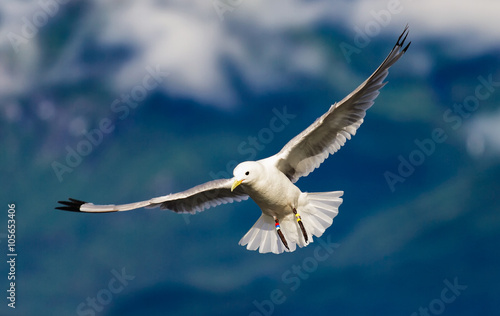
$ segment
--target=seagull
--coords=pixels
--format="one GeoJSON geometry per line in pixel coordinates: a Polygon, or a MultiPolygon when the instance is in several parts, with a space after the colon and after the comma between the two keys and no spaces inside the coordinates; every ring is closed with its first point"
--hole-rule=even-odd
{"type": "Polygon", "coordinates": [[[407,25],[390,53],[372,75],[341,101],[332,105],[329,110],[317,119],[306,129],[291,140],[276,154],[270,157],[256,161],[245,161],[236,166],[231,179],[218,179],[194,187],[185,191],[154,198],[144,201],[120,205],[98,205],[71,198],[67,201],[59,201],[60,205],[56,209],[75,212],[94,213],[127,211],[145,207],[149,208],[158,207],[180,213],[194,213],[223,204],[245,200],[250,197],[260,208],[262,213],[256,222],[240,241],[238,245],[245,246],[249,250],[257,250],[261,253],[271,253],[278,254],[295,251],[297,246],[304,247],[313,242],[313,236],[320,237],[331,224],[342,202],[343,191],[312,193],[302,192],[295,184],[298,179],[306,176],[319,166],[330,155],[338,151],[355,133],[363,122],[366,112],[373,104],[381,88],[388,82],[383,82],[388,74],[388,69],[404,55],[411,43],[403,46],[409,32],[407,25]]]}

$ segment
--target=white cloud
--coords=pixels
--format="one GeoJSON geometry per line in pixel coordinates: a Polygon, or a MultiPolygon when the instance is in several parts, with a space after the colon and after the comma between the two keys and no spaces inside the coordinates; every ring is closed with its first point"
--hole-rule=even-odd
{"type": "Polygon", "coordinates": [[[37,7],[35,2],[24,1],[20,2],[15,1],[13,2],[2,2],[0,5],[0,15],[1,19],[0,28],[0,57],[0,97],[9,96],[19,94],[25,91],[27,87],[32,87],[33,71],[39,61],[39,48],[33,40],[24,38],[23,33],[26,24],[24,19],[30,17],[36,11],[37,7]]]}
{"type": "Polygon", "coordinates": [[[139,57],[124,67],[118,75],[117,84],[121,87],[133,85],[146,65],[157,64],[171,73],[171,78],[164,82],[164,87],[170,94],[194,98],[204,102],[211,102],[223,106],[227,106],[239,101],[234,94],[231,81],[223,65],[230,64],[237,69],[251,89],[259,91],[281,87],[286,81],[286,73],[276,71],[277,64],[283,61],[290,62],[287,66],[297,72],[316,74],[321,68],[319,60],[312,60],[320,57],[313,47],[296,49],[288,42],[280,36],[285,32],[295,28],[305,27],[321,15],[323,4],[316,5],[297,2],[290,5],[283,1],[279,3],[245,3],[239,8],[239,12],[226,12],[226,22],[221,22],[211,4],[207,6],[205,1],[198,1],[193,8],[175,4],[165,8],[159,8],[153,4],[134,3],[129,6],[120,6],[110,11],[109,21],[100,37],[103,42],[130,41],[139,49],[139,57]],[[248,31],[237,31],[231,28],[232,24],[248,31]],[[276,16],[276,12],[281,12],[282,16],[276,16]],[[229,22],[230,14],[234,18],[229,22]]]}
{"type": "Polygon", "coordinates": [[[399,3],[400,12],[391,16],[391,28],[385,28],[384,32],[393,32],[392,25],[404,25],[409,22],[412,34],[412,40],[416,42],[420,39],[442,39],[444,45],[448,45],[450,54],[478,54],[493,47],[499,47],[500,39],[500,33],[496,30],[500,29],[500,21],[497,16],[500,11],[500,2],[492,0],[464,1],[443,0],[439,1],[427,0],[416,1],[412,0],[361,0],[351,22],[354,25],[363,26],[369,21],[374,19],[370,11],[380,12],[382,10],[387,10],[388,3],[395,2],[399,3]]]}
{"type": "MultiPolygon", "coordinates": [[[[231,65],[249,89],[261,94],[288,85],[293,75],[302,74],[313,77],[325,76],[326,66],[346,60],[334,60],[323,50],[326,44],[319,41],[305,40],[296,34],[313,34],[320,23],[341,26],[355,34],[355,27],[364,30],[369,23],[386,24],[380,20],[381,12],[395,6],[396,0],[369,0],[331,2],[327,1],[242,1],[240,6],[225,15],[225,21],[221,22],[210,1],[199,0],[190,2],[178,1],[160,4],[156,1],[117,1],[104,3],[93,1],[81,25],[55,64],[44,74],[36,73],[40,69],[39,48],[36,38],[24,45],[19,53],[14,53],[11,45],[4,35],[11,31],[20,31],[23,16],[30,16],[41,9],[37,1],[25,2],[21,5],[6,3],[0,5],[3,19],[0,31],[3,36],[0,49],[10,51],[9,68],[4,62],[0,63],[0,96],[30,91],[34,78],[41,81],[76,81],[91,75],[91,70],[81,65],[78,54],[91,37],[104,45],[123,44],[134,48],[134,56],[118,69],[106,74],[119,95],[142,80],[147,66],[161,65],[161,69],[170,73],[170,77],[162,83],[162,88],[169,94],[223,107],[228,107],[245,100],[239,100],[226,66],[231,65]]],[[[382,25],[376,35],[396,37],[407,22],[411,28],[411,40],[416,44],[423,39],[440,39],[451,55],[478,54],[500,44],[500,20],[495,16],[500,10],[500,3],[492,0],[479,0],[474,2],[438,1],[401,1],[386,26],[382,25]]],[[[414,65],[425,61],[425,67],[413,67],[414,71],[424,75],[433,64],[432,56],[415,47],[414,65]]]]}
{"type": "Polygon", "coordinates": [[[496,155],[500,154],[500,110],[495,113],[490,113],[479,115],[466,124],[467,136],[466,142],[467,148],[470,155],[477,157],[487,154],[492,154],[496,155]]]}

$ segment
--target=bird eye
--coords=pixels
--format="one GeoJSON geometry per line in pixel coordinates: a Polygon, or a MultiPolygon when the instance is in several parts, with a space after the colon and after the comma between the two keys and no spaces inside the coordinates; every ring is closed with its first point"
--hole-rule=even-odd
{"type": "Polygon", "coordinates": [[[248,171],[244,174],[248,176],[249,175],[249,171],[248,171]]]}

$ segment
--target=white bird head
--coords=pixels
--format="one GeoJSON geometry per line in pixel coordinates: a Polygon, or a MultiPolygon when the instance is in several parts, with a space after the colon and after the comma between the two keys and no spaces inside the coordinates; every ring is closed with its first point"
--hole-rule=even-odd
{"type": "Polygon", "coordinates": [[[233,172],[234,178],[235,180],[232,186],[231,191],[232,191],[238,186],[242,183],[250,184],[256,180],[262,172],[263,166],[259,162],[251,161],[247,161],[237,165],[233,172]]]}

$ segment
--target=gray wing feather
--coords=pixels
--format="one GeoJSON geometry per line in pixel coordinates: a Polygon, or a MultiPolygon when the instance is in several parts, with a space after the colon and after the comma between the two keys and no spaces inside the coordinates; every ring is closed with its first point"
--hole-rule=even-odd
{"type": "Polygon", "coordinates": [[[161,209],[168,209],[178,213],[191,213],[200,212],[208,208],[219,205],[248,199],[248,195],[244,193],[241,187],[237,187],[234,191],[231,191],[233,179],[221,179],[208,182],[194,187],[185,191],[151,199],[150,200],[127,204],[117,205],[112,204],[108,205],[97,205],[73,199],[69,199],[69,201],[59,201],[63,206],[58,207],[58,209],[77,212],[92,212],[96,213],[103,212],[109,212],[126,211],[144,207],[152,208],[160,206],[161,209]]]}
{"type": "Polygon", "coordinates": [[[301,176],[306,176],[316,168],[331,154],[335,153],[356,131],[362,123],[367,109],[371,107],[379,94],[379,90],[387,83],[383,80],[388,76],[388,70],[406,51],[411,43],[402,48],[408,34],[408,25],[399,37],[397,42],[387,57],[371,76],[341,101],[332,105],[330,109],[305,130],[286,144],[278,154],[269,158],[274,160],[276,167],[284,173],[292,182],[296,182],[301,176]]]}
{"type": "Polygon", "coordinates": [[[237,187],[234,191],[231,192],[231,188],[233,181],[232,179],[221,179],[202,184],[185,191],[157,198],[151,199],[151,203],[150,207],[154,207],[159,205],[161,209],[168,209],[178,213],[191,213],[200,212],[208,208],[228,203],[237,202],[248,199],[248,195],[242,191],[242,189],[237,187]]]}

